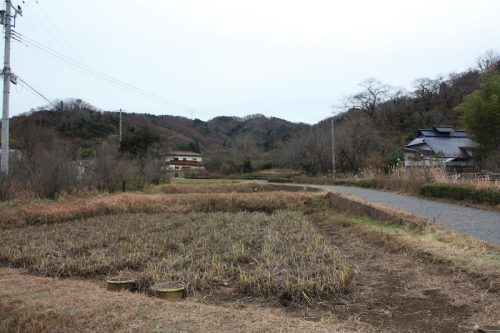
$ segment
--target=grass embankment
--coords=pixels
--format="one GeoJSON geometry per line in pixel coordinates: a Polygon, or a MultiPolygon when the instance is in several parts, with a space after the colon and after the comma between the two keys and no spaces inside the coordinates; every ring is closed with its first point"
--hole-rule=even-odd
{"type": "Polygon", "coordinates": [[[160,192],[167,194],[196,193],[212,194],[217,193],[246,193],[269,192],[277,191],[300,192],[304,189],[296,186],[266,184],[247,181],[231,182],[223,182],[217,183],[204,181],[190,182],[182,181],[169,184],[167,184],[160,187],[160,192]]]}
{"type": "Polygon", "coordinates": [[[500,247],[489,244],[464,234],[452,231],[411,214],[368,202],[354,196],[335,193],[329,193],[326,197],[325,208],[317,211],[322,219],[332,216],[332,223],[355,226],[366,235],[367,239],[377,240],[384,248],[408,251],[411,255],[427,258],[454,268],[487,277],[492,277],[498,284],[500,280],[500,247]],[[326,207],[336,209],[330,212],[326,207]]]}
{"type": "Polygon", "coordinates": [[[202,172],[185,173],[184,179],[193,180],[204,180],[202,181],[211,180],[223,181],[234,180],[267,180],[273,182],[291,182],[293,177],[301,175],[300,171],[289,169],[271,168],[273,169],[260,170],[247,173],[223,174],[218,173],[202,172]]]}
{"type": "MultiPolygon", "coordinates": [[[[455,232],[430,224],[423,224],[401,223],[374,220],[368,217],[348,215],[338,212],[330,214],[334,216],[334,223],[346,226],[352,226],[365,235],[366,239],[374,242],[389,250],[400,252],[404,252],[417,257],[424,258],[460,271],[465,271],[485,278],[495,285],[494,289],[500,287],[500,247],[491,245],[460,233],[455,232]]],[[[326,219],[326,214],[321,216],[326,219]]]]}
{"type": "Polygon", "coordinates": [[[145,212],[150,213],[170,213],[205,212],[226,211],[230,212],[247,211],[255,211],[272,212],[276,210],[305,210],[308,202],[321,198],[321,194],[300,192],[266,192],[262,193],[213,193],[209,195],[202,193],[188,193],[168,195],[162,194],[126,193],[119,194],[105,195],[89,198],[66,199],[57,201],[39,200],[0,203],[0,226],[5,227],[44,223],[52,223],[97,216],[116,214],[145,212]]]}

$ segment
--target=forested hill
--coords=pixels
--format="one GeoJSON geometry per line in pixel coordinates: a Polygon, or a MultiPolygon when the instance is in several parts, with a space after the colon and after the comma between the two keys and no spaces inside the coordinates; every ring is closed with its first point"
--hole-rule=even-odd
{"type": "MultiPolygon", "coordinates": [[[[251,115],[243,118],[222,116],[206,121],[166,115],[162,116],[140,114],[122,113],[123,140],[122,151],[131,155],[159,155],[171,149],[178,149],[200,151],[213,159],[219,159],[223,162],[233,161],[238,162],[248,157],[263,161],[272,161],[273,151],[280,149],[302,130],[310,126],[273,117],[269,118],[259,114],[251,115]]],[[[62,103],[62,109],[53,110],[42,109],[12,118],[11,123],[11,146],[26,151],[49,149],[63,146],[74,154],[83,149],[87,151],[98,150],[100,145],[105,141],[112,144],[118,142],[119,126],[119,112],[103,112],[84,102],[76,100],[68,100],[62,103]]]]}
{"type": "MultiPolygon", "coordinates": [[[[335,129],[336,166],[338,171],[353,172],[369,167],[377,169],[386,169],[400,160],[403,146],[413,138],[418,129],[438,125],[450,125],[460,129],[469,129],[472,137],[477,138],[478,131],[492,143],[487,147],[490,151],[484,157],[493,156],[493,168],[499,167],[500,118],[480,118],[473,127],[462,121],[464,108],[458,107],[469,95],[482,87],[487,77],[491,82],[491,91],[484,94],[497,94],[494,90],[500,87],[500,56],[493,54],[478,60],[477,68],[436,78],[419,78],[414,81],[410,90],[404,90],[389,86],[375,79],[368,79],[360,84],[360,91],[341,102],[334,117],[335,129]]],[[[157,157],[171,149],[191,150],[203,152],[215,170],[237,171],[239,166],[250,160],[254,167],[275,166],[296,168],[310,174],[327,173],[332,170],[330,117],[312,126],[257,114],[242,118],[222,116],[206,121],[181,117],[123,113],[123,140],[119,149],[121,154],[130,157],[157,157]]],[[[41,108],[24,115],[14,117],[11,122],[12,147],[22,149],[28,156],[38,151],[63,149],[66,155],[75,159],[94,155],[105,142],[118,148],[119,116],[118,112],[103,112],[80,100],[66,100],[56,109],[41,108]]],[[[469,105],[483,105],[490,108],[484,112],[498,112],[498,106],[472,102],[469,105]]],[[[475,98],[482,98],[480,92],[475,98]]]]}
{"type": "Polygon", "coordinates": [[[365,168],[386,169],[402,160],[402,148],[417,134],[417,130],[435,125],[450,125],[460,129],[468,130],[471,137],[478,139],[480,132],[491,141],[497,142],[497,146],[483,144],[481,168],[500,169],[500,154],[498,145],[500,132],[499,105],[491,105],[486,101],[474,104],[483,106],[484,110],[477,110],[475,125],[463,121],[464,115],[458,106],[473,92],[477,92],[488,76],[490,84],[489,92],[481,92],[478,96],[485,94],[485,100],[489,98],[494,101],[499,98],[500,92],[496,91],[500,86],[500,56],[494,52],[489,52],[483,57],[478,58],[476,67],[461,73],[455,73],[434,78],[419,78],[414,81],[409,91],[387,85],[373,78],[366,80],[360,84],[360,91],[342,101],[337,107],[340,112],[309,128],[303,130],[300,136],[291,141],[283,159],[290,166],[313,174],[329,172],[332,168],[331,157],[330,125],[332,118],[335,122],[336,167],[339,171],[354,172],[365,168]]]}

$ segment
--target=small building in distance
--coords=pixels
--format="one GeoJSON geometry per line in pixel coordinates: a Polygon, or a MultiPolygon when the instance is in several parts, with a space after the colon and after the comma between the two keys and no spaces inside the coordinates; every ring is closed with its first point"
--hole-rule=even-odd
{"type": "Polygon", "coordinates": [[[430,129],[420,129],[416,138],[406,145],[403,150],[406,167],[443,166],[450,169],[464,169],[475,165],[473,157],[474,152],[480,145],[467,137],[467,133],[462,130],[456,130],[450,126],[434,126],[430,129]]]}
{"type": "Polygon", "coordinates": [[[198,171],[205,170],[205,166],[203,162],[203,155],[192,151],[171,151],[166,155],[165,162],[165,170],[168,172],[172,172],[176,176],[182,176],[185,171],[191,171],[193,170],[198,171]]]}

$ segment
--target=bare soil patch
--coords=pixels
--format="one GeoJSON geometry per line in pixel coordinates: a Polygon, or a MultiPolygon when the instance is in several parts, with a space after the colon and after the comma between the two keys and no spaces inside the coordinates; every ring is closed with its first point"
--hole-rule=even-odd
{"type": "Polygon", "coordinates": [[[331,243],[345,254],[347,259],[356,269],[349,293],[344,300],[344,305],[335,307],[339,316],[358,316],[360,321],[386,332],[471,332],[474,323],[493,323],[500,321],[500,309],[499,292],[483,284],[481,280],[476,280],[471,275],[454,271],[448,267],[413,256],[396,244],[393,248],[387,247],[384,234],[367,233],[354,225],[339,225],[334,217],[328,217],[324,215],[315,217],[315,225],[331,243]]]}
{"type": "Polygon", "coordinates": [[[327,318],[318,323],[301,318],[288,316],[282,308],[263,308],[259,305],[233,306],[228,305],[224,307],[203,304],[189,298],[181,302],[169,302],[149,297],[142,293],[112,292],[93,282],[71,279],[59,279],[34,276],[23,274],[16,270],[0,268],[0,285],[10,287],[0,291],[0,333],[19,332],[34,333],[101,332],[154,332],[158,333],[175,332],[279,332],[347,332],[339,324],[327,318]]]}

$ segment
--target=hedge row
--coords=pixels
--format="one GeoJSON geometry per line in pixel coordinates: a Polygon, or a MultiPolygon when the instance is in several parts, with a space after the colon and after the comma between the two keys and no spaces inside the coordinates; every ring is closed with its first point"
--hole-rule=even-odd
{"type": "Polygon", "coordinates": [[[427,184],[420,186],[420,194],[426,197],[433,197],[451,199],[455,200],[468,201],[476,203],[487,203],[495,205],[500,204],[500,190],[492,189],[477,189],[473,187],[453,184],[442,184],[436,183],[434,184],[427,184]]]}

